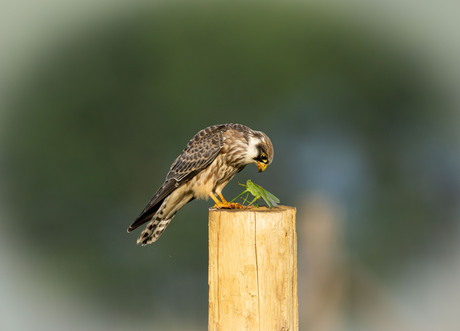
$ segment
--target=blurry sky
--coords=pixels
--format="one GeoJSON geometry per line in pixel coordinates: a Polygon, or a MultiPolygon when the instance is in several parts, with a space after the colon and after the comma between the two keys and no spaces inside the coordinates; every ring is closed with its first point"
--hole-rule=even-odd
{"type": "Polygon", "coordinates": [[[275,148],[275,161],[262,176],[249,166],[229,184],[223,193],[231,199],[239,193],[238,183],[250,178],[276,194],[282,203],[298,207],[299,254],[299,295],[301,327],[317,330],[454,330],[460,323],[457,312],[460,304],[460,261],[459,232],[460,161],[459,140],[460,72],[459,5],[456,1],[314,2],[225,2],[221,4],[170,2],[148,4],[138,1],[39,1],[3,1],[0,5],[0,289],[0,329],[11,330],[152,330],[205,330],[207,321],[207,209],[212,202],[194,202],[181,210],[158,242],[143,249],[135,245],[136,235],[125,231],[163,180],[172,161],[197,131],[213,123],[240,122],[270,135],[275,148]],[[318,288],[315,277],[323,278],[329,269],[334,276],[330,282],[343,284],[336,303],[314,307],[308,296],[318,288]],[[324,316],[324,321],[314,322],[310,316],[324,316]],[[313,271],[316,260],[323,273],[313,271]],[[330,314],[312,314],[329,309],[330,314]]]}

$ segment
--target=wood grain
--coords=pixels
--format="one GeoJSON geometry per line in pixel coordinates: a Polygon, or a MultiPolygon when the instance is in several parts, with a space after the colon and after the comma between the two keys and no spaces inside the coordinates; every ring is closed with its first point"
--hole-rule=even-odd
{"type": "Polygon", "coordinates": [[[254,330],[266,330],[289,331],[298,330],[297,269],[297,242],[295,224],[295,208],[281,206],[273,209],[259,208],[236,210],[210,210],[209,217],[209,330],[215,331],[254,330]]]}

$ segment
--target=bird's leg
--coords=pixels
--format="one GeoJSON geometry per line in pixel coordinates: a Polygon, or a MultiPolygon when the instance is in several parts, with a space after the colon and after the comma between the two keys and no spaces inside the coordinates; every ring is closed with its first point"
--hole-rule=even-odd
{"type": "Polygon", "coordinates": [[[216,206],[220,204],[222,204],[222,202],[218,200],[216,196],[211,192],[210,194],[209,192],[209,195],[214,201],[216,205],[216,206]]]}
{"type": "Polygon", "coordinates": [[[233,209],[237,209],[242,208],[242,205],[238,203],[227,202],[225,198],[223,196],[221,192],[219,192],[218,195],[222,201],[226,206],[225,208],[233,209]]]}
{"type": "Polygon", "coordinates": [[[221,208],[228,209],[235,209],[242,208],[242,206],[241,205],[237,203],[233,203],[227,202],[225,198],[223,197],[221,193],[218,193],[218,195],[221,199],[223,201],[219,201],[217,197],[212,192],[209,194],[212,199],[213,199],[215,203],[214,208],[219,209],[223,209],[221,208]]]}

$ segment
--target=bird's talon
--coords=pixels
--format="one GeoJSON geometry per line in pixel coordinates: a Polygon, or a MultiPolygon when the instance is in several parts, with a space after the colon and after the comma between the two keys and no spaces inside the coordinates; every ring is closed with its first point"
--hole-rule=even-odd
{"type": "Polygon", "coordinates": [[[214,208],[219,209],[241,209],[242,207],[242,205],[238,203],[234,203],[229,202],[225,203],[216,203],[214,206],[214,208]]]}
{"type": "Polygon", "coordinates": [[[228,208],[233,209],[241,209],[242,207],[242,205],[238,203],[229,203],[230,207],[228,208]]]}

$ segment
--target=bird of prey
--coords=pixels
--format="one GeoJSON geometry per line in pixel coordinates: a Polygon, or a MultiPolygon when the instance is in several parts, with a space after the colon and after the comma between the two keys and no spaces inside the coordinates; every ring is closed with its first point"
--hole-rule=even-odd
{"type": "Polygon", "coordinates": [[[147,205],[127,231],[130,232],[148,222],[146,227],[139,236],[137,243],[143,246],[155,242],[163,232],[178,210],[193,199],[206,199],[210,197],[215,201],[215,208],[238,208],[242,205],[227,202],[222,195],[222,190],[231,179],[247,165],[253,163],[257,165],[259,172],[263,172],[273,159],[274,152],[272,144],[267,135],[262,132],[253,130],[246,126],[239,124],[222,124],[208,127],[198,132],[188,143],[182,152],[172,164],[164,182],[147,205]]]}

